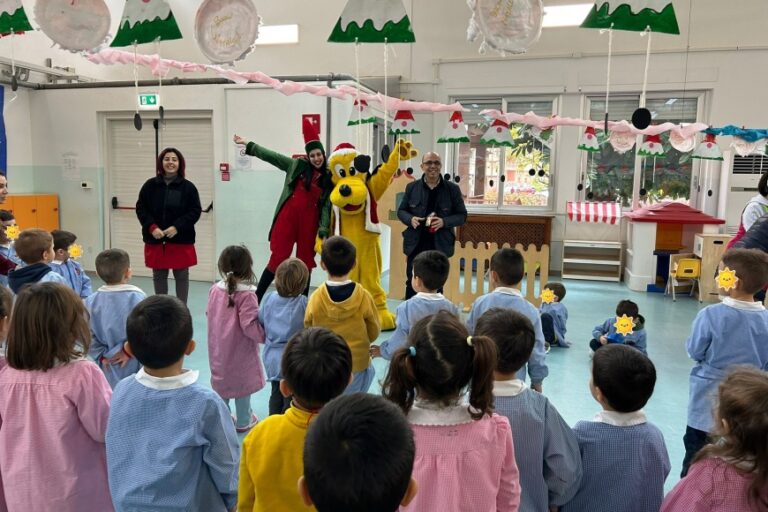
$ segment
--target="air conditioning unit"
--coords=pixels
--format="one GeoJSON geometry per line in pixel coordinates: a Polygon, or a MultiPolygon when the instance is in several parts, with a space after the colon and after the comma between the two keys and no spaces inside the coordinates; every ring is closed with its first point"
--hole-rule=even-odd
{"type": "Polygon", "coordinates": [[[757,194],[758,183],[762,174],[768,171],[768,156],[761,153],[757,153],[743,157],[735,154],[730,151],[725,151],[722,165],[717,217],[726,219],[726,232],[735,233],[739,226],[743,210],[749,200],[757,194]]]}

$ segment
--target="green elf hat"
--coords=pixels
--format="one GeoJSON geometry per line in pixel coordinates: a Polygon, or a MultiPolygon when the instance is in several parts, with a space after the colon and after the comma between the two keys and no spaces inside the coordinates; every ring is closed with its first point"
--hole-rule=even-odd
{"type": "Polygon", "coordinates": [[[318,127],[314,125],[309,117],[305,117],[303,120],[303,125],[302,129],[305,142],[305,149],[307,156],[313,149],[319,149],[325,154],[324,148],[320,140],[318,127]]]}

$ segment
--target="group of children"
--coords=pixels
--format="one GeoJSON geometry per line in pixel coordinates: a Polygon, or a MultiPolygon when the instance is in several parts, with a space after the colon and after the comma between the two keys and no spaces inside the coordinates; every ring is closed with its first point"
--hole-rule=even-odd
{"type": "MultiPolygon", "coordinates": [[[[590,392],[603,409],[595,418],[569,427],[541,390],[547,374],[546,344],[566,346],[565,288],[559,283],[548,284],[556,299],[538,311],[517,290],[524,275],[523,255],[513,249],[501,249],[491,258],[489,274],[493,291],[476,300],[465,325],[453,305],[438,292],[448,278],[449,260],[437,251],[425,251],[414,260],[413,285],[418,295],[398,306],[396,330],[388,340],[375,345],[381,329],[371,295],[348,277],[356,262],[355,247],[343,237],[331,237],[322,244],[321,263],[329,278],[307,300],[308,269],[299,259],[288,259],[277,268],[274,290],[259,304],[253,289],[252,257],[246,247],[229,246],[217,262],[222,279],[210,289],[207,311],[211,390],[197,383],[198,372],[183,368],[184,357],[195,349],[190,312],[178,299],[161,295],[147,298],[131,284],[128,254],[113,248],[96,257],[97,274],[107,283],[83,302],[71,289],[40,277],[37,284],[20,287],[11,313],[12,294],[0,287],[0,340],[7,332],[6,357],[0,363],[0,510],[123,510],[278,511],[282,510],[355,511],[656,511],[711,510],[760,511],[768,509],[768,453],[766,445],[768,398],[768,314],[751,296],[768,282],[768,255],[752,250],[729,250],[722,263],[740,277],[722,304],[707,307],[698,314],[687,347],[696,364],[692,371],[685,467],[691,473],[664,499],[663,484],[671,468],[663,436],[642,411],[655,389],[656,369],[646,354],[644,320],[633,302],[621,301],[615,314],[632,319],[632,332],[619,334],[613,317],[594,330],[590,392]],[[251,410],[250,398],[270,381],[269,417],[259,422],[251,410]],[[375,377],[374,357],[390,359],[381,397],[365,394],[375,377]],[[240,449],[236,432],[248,432],[240,449]],[[89,354],[102,371],[84,358],[89,354]]],[[[55,253],[51,245],[24,262],[33,267],[55,253]]],[[[30,234],[23,232],[15,246],[21,258],[34,253],[25,249],[30,234]]]]}

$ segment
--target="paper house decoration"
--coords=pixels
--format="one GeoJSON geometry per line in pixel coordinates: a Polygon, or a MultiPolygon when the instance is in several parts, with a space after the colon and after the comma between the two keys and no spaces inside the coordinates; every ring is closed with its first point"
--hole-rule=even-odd
{"type": "Polygon", "coordinates": [[[467,128],[464,122],[462,113],[458,111],[453,112],[445,129],[441,137],[436,141],[439,143],[469,143],[470,141],[467,128]]]}

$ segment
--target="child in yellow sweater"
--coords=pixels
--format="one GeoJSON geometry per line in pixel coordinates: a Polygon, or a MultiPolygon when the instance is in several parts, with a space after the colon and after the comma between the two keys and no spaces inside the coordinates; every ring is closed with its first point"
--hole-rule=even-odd
{"type": "Polygon", "coordinates": [[[305,327],[319,326],[329,329],[344,339],[352,352],[353,364],[353,379],[344,394],[356,392],[367,392],[375,376],[375,371],[369,355],[370,346],[380,333],[379,317],[373,297],[361,285],[350,280],[349,276],[356,263],[356,249],[350,241],[340,236],[332,236],[323,243],[321,254],[321,266],[328,274],[328,280],[314,291],[308,300],[304,323],[305,327]]]}
{"type": "Polygon", "coordinates": [[[342,393],[351,380],[352,355],[345,341],[329,330],[320,328],[310,328],[297,333],[286,345],[281,362],[281,373],[280,390],[285,397],[292,396],[291,406],[282,414],[272,415],[258,423],[243,441],[240,463],[240,473],[237,511],[242,512],[293,512],[299,510],[315,510],[306,508],[297,489],[297,482],[303,473],[303,454],[305,438],[310,424],[325,404],[342,393]]]}

